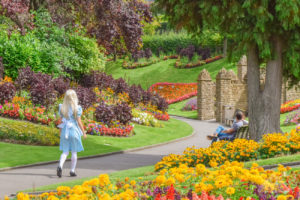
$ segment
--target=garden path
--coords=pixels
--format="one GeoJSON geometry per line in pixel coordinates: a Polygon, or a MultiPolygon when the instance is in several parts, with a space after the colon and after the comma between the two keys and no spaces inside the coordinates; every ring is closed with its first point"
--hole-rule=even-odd
{"type": "MultiPolygon", "coordinates": [[[[96,176],[102,173],[109,173],[117,171],[145,166],[152,165],[160,161],[162,157],[171,153],[179,154],[182,153],[185,148],[195,145],[197,147],[207,147],[211,143],[206,139],[206,135],[211,133],[216,129],[219,124],[214,121],[201,121],[179,117],[173,117],[186,122],[192,126],[195,131],[195,134],[187,139],[155,147],[137,151],[89,159],[79,160],[77,166],[77,175],[76,179],[87,177],[96,176]]],[[[73,180],[75,179],[69,176],[69,172],[70,162],[66,162],[63,172],[63,177],[59,179],[56,175],[56,170],[57,164],[50,164],[32,167],[29,167],[0,172],[0,199],[7,195],[15,194],[18,191],[67,181],[73,180]]]]}

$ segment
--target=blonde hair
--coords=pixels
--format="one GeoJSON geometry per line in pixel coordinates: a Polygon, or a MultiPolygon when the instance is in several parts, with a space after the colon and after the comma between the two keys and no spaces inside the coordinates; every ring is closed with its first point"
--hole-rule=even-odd
{"type": "Polygon", "coordinates": [[[76,92],[73,90],[70,89],[66,91],[63,103],[61,107],[61,112],[64,118],[69,119],[69,111],[70,107],[71,107],[73,114],[76,120],[77,116],[78,106],[78,98],[76,92]]]}

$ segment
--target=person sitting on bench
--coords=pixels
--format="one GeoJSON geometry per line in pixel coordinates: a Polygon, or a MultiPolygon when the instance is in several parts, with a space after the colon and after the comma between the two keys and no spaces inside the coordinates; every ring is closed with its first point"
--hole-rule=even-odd
{"type": "Polygon", "coordinates": [[[231,128],[227,129],[226,129],[222,126],[220,126],[218,127],[213,135],[209,135],[208,134],[207,139],[212,140],[212,143],[217,141],[218,139],[221,140],[232,140],[234,139],[237,132],[240,127],[244,125],[243,118],[243,113],[239,111],[238,111],[235,116],[235,119],[233,124],[231,128]]]}

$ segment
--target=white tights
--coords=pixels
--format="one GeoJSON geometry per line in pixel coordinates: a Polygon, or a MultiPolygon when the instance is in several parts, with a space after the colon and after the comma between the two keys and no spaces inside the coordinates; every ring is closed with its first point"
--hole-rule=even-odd
{"type": "MultiPolygon", "coordinates": [[[[77,152],[72,152],[71,163],[71,171],[74,172],[75,172],[75,170],[77,162],[77,152]]],[[[68,156],[69,152],[63,152],[61,155],[59,165],[62,169],[64,164],[64,163],[68,156]]]]}

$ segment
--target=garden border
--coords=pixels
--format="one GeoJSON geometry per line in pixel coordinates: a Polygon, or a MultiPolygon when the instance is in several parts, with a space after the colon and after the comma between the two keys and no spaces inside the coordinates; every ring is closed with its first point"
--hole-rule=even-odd
{"type": "MultiPolygon", "coordinates": [[[[102,154],[93,155],[89,156],[79,157],[78,160],[81,160],[95,158],[108,156],[117,154],[121,154],[138,151],[141,150],[162,146],[167,144],[174,143],[180,141],[182,141],[194,136],[196,133],[194,129],[193,130],[192,134],[181,138],[179,138],[165,142],[151,145],[129,149],[125,150],[108,153],[102,154]]],[[[0,172],[12,170],[17,169],[25,168],[29,167],[40,166],[49,164],[53,164],[58,163],[58,160],[54,160],[56,161],[51,161],[41,162],[33,164],[24,165],[11,167],[1,168],[0,167],[0,172]]],[[[72,159],[67,159],[67,161],[70,161],[72,159]]]]}

